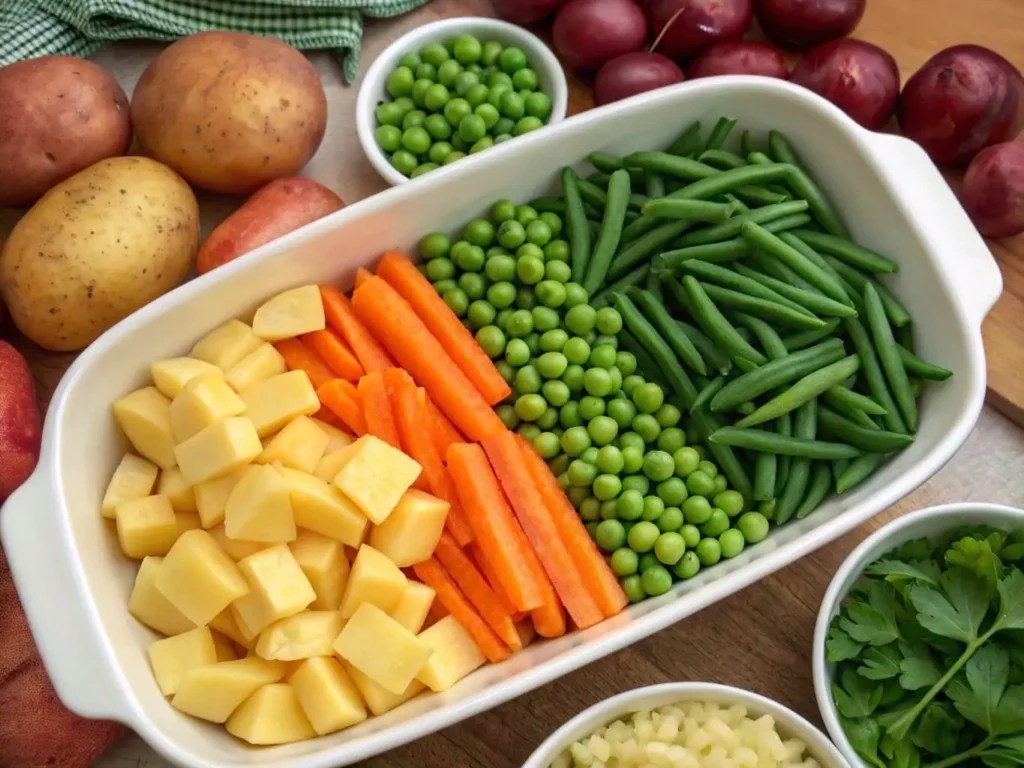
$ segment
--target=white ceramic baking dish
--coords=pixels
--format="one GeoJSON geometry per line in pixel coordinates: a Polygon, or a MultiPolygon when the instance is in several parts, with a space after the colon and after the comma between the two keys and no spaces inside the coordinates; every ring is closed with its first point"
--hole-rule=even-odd
{"type": "Polygon", "coordinates": [[[910,492],[940,468],[964,441],[979,415],[985,389],[985,365],[979,324],[1001,291],[1001,279],[993,259],[937,170],[917,146],[901,138],[866,132],[812,93],[781,81],[738,77],[703,80],[651,93],[584,114],[353,205],[171,292],[110,330],[79,357],[57,390],[46,418],[40,464],[26,485],[11,497],[0,515],[0,532],[20,594],[44,660],[63,701],[78,714],[122,720],[171,761],[198,768],[258,765],[279,768],[335,768],[387,750],[486,710],[652,634],[759,579],[850,530],[910,492]],[[811,171],[828,187],[858,239],[895,257],[902,267],[893,284],[917,319],[920,352],[957,372],[952,381],[925,390],[918,439],[866,483],[803,520],[791,523],[742,555],[585,632],[534,645],[501,665],[482,668],[443,694],[419,698],[390,713],[327,738],[269,749],[251,749],[217,727],[182,716],[161,697],[149,669],[145,650],[152,637],[125,610],[136,564],[125,561],[98,510],[104,487],[124,447],[109,413],[112,401],[143,383],[151,360],[184,353],[206,331],[229,318],[246,315],[272,293],[304,283],[334,280],[347,289],[357,266],[370,264],[387,247],[414,251],[417,240],[431,230],[455,230],[501,197],[524,201],[554,191],[559,166],[572,163],[585,170],[587,154],[598,149],[619,153],[666,145],[693,119],[711,123],[725,113],[754,130],[781,129],[791,137],[811,171]]]}

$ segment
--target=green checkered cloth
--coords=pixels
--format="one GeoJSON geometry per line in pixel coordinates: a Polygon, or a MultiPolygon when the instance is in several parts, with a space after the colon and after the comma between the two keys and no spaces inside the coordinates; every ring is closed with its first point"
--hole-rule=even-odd
{"type": "Polygon", "coordinates": [[[200,31],[229,30],[279,38],[300,50],[329,49],[338,57],[349,82],[356,77],[364,17],[390,17],[406,13],[430,0],[0,0],[0,66],[30,58],[53,54],[87,56],[111,41],[136,39],[171,41],[200,31]]]}

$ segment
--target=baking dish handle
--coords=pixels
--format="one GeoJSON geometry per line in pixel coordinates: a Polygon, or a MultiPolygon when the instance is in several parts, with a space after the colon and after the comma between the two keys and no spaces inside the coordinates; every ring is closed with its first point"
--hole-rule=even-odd
{"type": "Polygon", "coordinates": [[[104,648],[99,644],[89,606],[90,602],[70,551],[65,524],[59,519],[60,507],[53,488],[53,469],[40,464],[27,482],[11,495],[0,510],[0,536],[14,582],[38,649],[58,696],[68,709],[86,718],[115,720],[131,725],[124,697],[104,648]]]}
{"type": "Polygon", "coordinates": [[[979,325],[998,299],[1003,289],[1003,282],[999,267],[984,240],[974,226],[951,188],[929,157],[919,145],[903,137],[877,134],[872,137],[873,148],[880,162],[897,172],[889,174],[890,181],[898,188],[900,200],[916,213],[916,218],[927,223],[920,233],[933,253],[940,254],[939,266],[956,288],[971,321],[979,325]]]}

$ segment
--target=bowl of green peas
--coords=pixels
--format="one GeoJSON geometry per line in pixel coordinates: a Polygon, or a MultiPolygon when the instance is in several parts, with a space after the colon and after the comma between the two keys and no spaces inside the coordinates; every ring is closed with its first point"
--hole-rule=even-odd
{"type": "Polygon", "coordinates": [[[552,51],[530,31],[496,19],[467,17],[443,20],[416,28],[394,42],[378,56],[365,75],[356,102],[357,133],[364,152],[379,174],[394,186],[563,119],[567,110],[568,89],[564,72],[552,51]]]}

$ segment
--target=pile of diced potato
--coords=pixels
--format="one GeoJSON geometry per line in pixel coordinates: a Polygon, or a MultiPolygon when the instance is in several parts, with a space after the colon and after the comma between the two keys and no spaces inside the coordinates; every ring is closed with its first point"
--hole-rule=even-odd
{"type": "Polygon", "coordinates": [[[102,516],[113,519],[122,553],[141,562],[127,608],[137,620],[166,637],[153,642],[148,653],[158,687],[175,709],[227,727],[227,731],[253,744],[279,744],[331,733],[390,710],[426,689],[443,691],[486,661],[466,631],[452,616],[435,609],[433,589],[410,579],[400,570],[430,557],[441,535],[449,503],[411,488],[422,468],[402,452],[370,435],[357,439],[313,417],[321,405],[305,371],[289,371],[272,342],[325,328],[324,311],[316,285],[281,293],[258,310],[251,325],[233,319],[212,331],[195,345],[190,356],[157,361],[151,367],[153,385],[132,392],[113,404],[114,417],[136,452],[124,455],[102,499],[102,516]],[[429,614],[444,616],[424,629],[429,614]]]}

